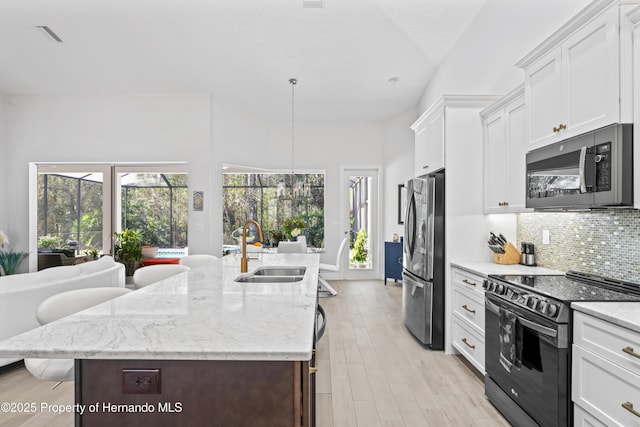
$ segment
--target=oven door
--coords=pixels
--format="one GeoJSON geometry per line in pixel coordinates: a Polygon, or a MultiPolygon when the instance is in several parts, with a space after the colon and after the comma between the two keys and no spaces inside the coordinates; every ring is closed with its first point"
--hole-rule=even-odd
{"type": "Polygon", "coordinates": [[[526,208],[560,208],[565,207],[578,208],[582,207],[586,208],[594,204],[595,178],[596,169],[593,148],[595,140],[593,133],[590,133],[532,151],[526,154],[526,178],[527,182],[526,203],[526,208]]]}
{"type": "MultiPolygon", "coordinates": [[[[487,376],[526,413],[537,423],[544,426],[568,426],[569,406],[569,374],[568,338],[569,326],[565,324],[558,324],[487,293],[485,303],[485,365],[487,376]],[[505,331],[510,332],[512,327],[514,332],[508,337],[515,346],[511,347],[505,345],[505,331]]],[[[498,403],[491,401],[500,409],[498,403]]]]}

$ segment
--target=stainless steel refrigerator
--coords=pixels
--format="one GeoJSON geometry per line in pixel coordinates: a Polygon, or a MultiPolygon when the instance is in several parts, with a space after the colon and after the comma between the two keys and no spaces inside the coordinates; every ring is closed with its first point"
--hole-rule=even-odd
{"type": "Polygon", "coordinates": [[[403,247],[403,296],[402,309],[404,323],[410,332],[425,345],[434,350],[442,350],[444,346],[444,243],[444,170],[424,177],[409,180],[405,186],[406,194],[406,204],[403,247]]]}

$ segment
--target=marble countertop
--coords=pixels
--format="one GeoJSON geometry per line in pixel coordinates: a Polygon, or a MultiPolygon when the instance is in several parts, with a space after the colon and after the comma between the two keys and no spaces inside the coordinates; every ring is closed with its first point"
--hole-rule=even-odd
{"type": "Polygon", "coordinates": [[[498,264],[486,261],[455,261],[450,263],[453,267],[460,268],[479,275],[486,276],[491,274],[514,275],[524,275],[528,274],[535,275],[564,275],[564,272],[543,267],[538,267],[526,266],[518,264],[508,265],[498,264]]]}
{"type": "Polygon", "coordinates": [[[575,302],[570,305],[575,310],[580,311],[609,322],[632,330],[636,332],[640,333],[640,302],[575,302]]]}
{"type": "Polygon", "coordinates": [[[233,280],[240,275],[240,255],[230,255],[222,258],[217,266],[195,268],[81,312],[0,342],[0,357],[12,357],[100,359],[257,360],[311,360],[316,313],[319,254],[260,254],[249,261],[249,272],[260,266],[271,265],[307,266],[303,281],[288,283],[240,283],[233,280]]]}

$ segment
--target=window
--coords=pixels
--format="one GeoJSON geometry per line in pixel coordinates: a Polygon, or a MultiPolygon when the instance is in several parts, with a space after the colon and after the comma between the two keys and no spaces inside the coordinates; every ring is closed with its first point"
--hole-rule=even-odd
{"type": "Polygon", "coordinates": [[[235,167],[223,171],[223,225],[225,253],[236,250],[241,238],[241,228],[247,220],[253,219],[260,223],[263,230],[265,241],[275,246],[279,240],[294,240],[298,234],[306,236],[308,247],[322,247],[324,240],[324,172],[312,173],[243,172],[235,167]]]}
{"type": "Polygon", "coordinates": [[[139,230],[143,237],[143,244],[175,250],[187,247],[188,195],[186,165],[181,164],[161,165],[105,165],[95,164],[62,165],[40,164],[37,168],[37,231],[39,252],[60,251],[71,257],[93,250],[106,254],[111,253],[113,233],[127,228],[139,230]]]}

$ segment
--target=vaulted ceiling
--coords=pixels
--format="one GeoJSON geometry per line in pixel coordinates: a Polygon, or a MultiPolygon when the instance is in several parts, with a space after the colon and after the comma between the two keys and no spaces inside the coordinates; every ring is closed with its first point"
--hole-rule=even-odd
{"type": "Polygon", "coordinates": [[[486,0],[83,0],[1,0],[0,5],[0,92],[7,94],[82,94],[211,93],[216,98],[267,119],[284,120],[291,115],[291,76],[299,80],[295,88],[296,120],[377,120],[392,117],[415,105],[436,68],[483,6],[486,0]],[[37,26],[47,26],[61,39],[61,43],[49,39],[37,26]],[[303,8],[305,1],[325,4],[320,8],[303,8]]]}

